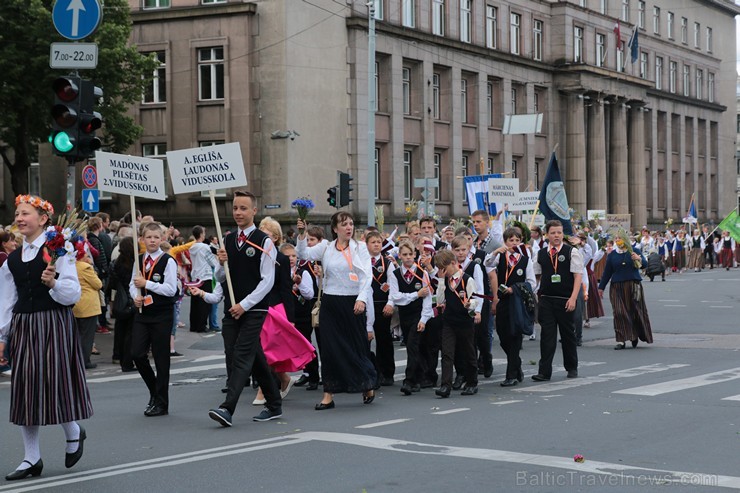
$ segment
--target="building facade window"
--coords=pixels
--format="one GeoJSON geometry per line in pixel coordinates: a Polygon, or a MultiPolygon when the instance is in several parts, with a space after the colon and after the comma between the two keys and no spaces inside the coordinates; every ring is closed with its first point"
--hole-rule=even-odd
{"type": "Polygon", "coordinates": [[[607,16],[609,8],[608,5],[608,0],[600,0],[600,13],[607,16]]]}
{"type": "Polygon", "coordinates": [[[375,179],[374,198],[379,200],[380,196],[380,190],[381,188],[380,183],[381,175],[380,170],[381,162],[380,164],[381,155],[381,151],[379,147],[374,147],[374,169],[375,179]]]}
{"type": "Polygon", "coordinates": [[[467,85],[468,81],[464,77],[461,81],[461,90],[460,94],[461,98],[461,119],[462,123],[468,123],[468,96],[467,85]]]}
{"type": "Polygon", "coordinates": [[[517,55],[520,54],[520,36],[521,16],[520,14],[512,13],[510,16],[510,52],[517,55]]]}
{"type": "Polygon", "coordinates": [[[203,5],[210,4],[225,3],[228,1],[226,0],[201,0],[201,2],[203,5]]]}
{"type": "Polygon", "coordinates": [[[516,178],[518,177],[517,172],[517,161],[516,159],[512,159],[511,164],[511,176],[512,178],[516,178]]]}
{"type": "Polygon", "coordinates": [[[404,27],[408,27],[415,28],[415,23],[416,6],[415,4],[416,0],[401,0],[402,4],[401,6],[402,10],[402,24],[404,27]]]}
{"type": "Polygon", "coordinates": [[[377,20],[383,20],[384,16],[384,0],[373,0],[374,2],[374,18],[377,20]]]}
{"type": "Polygon", "coordinates": [[[584,28],[579,26],[574,26],[574,62],[579,63],[583,62],[583,46],[584,28]]]}
{"type": "MultiPolygon", "coordinates": [[[[199,141],[199,147],[207,147],[224,144],[225,142],[222,140],[218,140],[214,141],[199,141]]],[[[228,189],[217,189],[213,192],[215,192],[215,196],[220,197],[224,197],[227,195],[228,189]]],[[[210,197],[209,191],[201,191],[200,194],[204,197],[210,197]]]]}
{"type": "Polygon", "coordinates": [[[653,10],[653,28],[654,34],[660,35],[660,8],[658,7],[654,7],[653,10]]]}
{"type": "Polygon", "coordinates": [[[709,53],[713,52],[713,32],[712,28],[707,27],[706,30],[706,49],[709,53]]]}
{"type": "Polygon", "coordinates": [[[535,91],[533,95],[534,96],[533,101],[533,105],[534,113],[538,115],[540,107],[539,100],[539,93],[535,91]]]}
{"type": "Polygon", "coordinates": [[[142,156],[146,157],[159,159],[163,161],[164,167],[165,190],[168,195],[170,179],[169,178],[169,173],[167,169],[167,161],[166,157],[167,147],[166,143],[148,143],[146,144],[142,144],[142,156]]]}
{"type": "Polygon", "coordinates": [[[198,50],[199,80],[199,99],[202,101],[224,99],[224,52],[223,47],[211,47],[198,50]]]}
{"type": "Polygon", "coordinates": [[[667,15],[667,35],[669,39],[674,39],[674,19],[675,17],[673,12],[668,12],[667,15]]]}
{"type": "Polygon", "coordinates": [[[511,113],[512,115],[517,114],[517,88],[512,87],[511,92],[511,113]]]}
{"type": "Polygon", "coordinates": [[[656,57],[655,62],[655,85],[657,90],[662,90],[662,86],[663,64],[663,57],[656,57]]]}
{"type": "Polygon", "coordinates": [[[715,100],[715,74],[710,72],[708,74],[708,101],[710,102],[714,102],[715,100]]]}
{"type": "Polygon", "coordinates": [[[543,21],[534,19],[533,24],[533,59],[538,61],[542,61],[543,35],[543,21]]]}
{"type": "Polygon", "coordinates": [[[432,9],[432,34],[439,36],[445,36],[445,0],[433,0],[432,9]]]}
{"type": "Polygon", "coordinates": [[[412,151],[408,150],[404,150],[403,155],[403,172],[404,200],[411,200],[412,196],[412,185],[413,181],[412,166],[412,151]]]}
{"type": "Polygon", "coordinates": [[[687,44],[688,36],[688,22],[687,18],[683,17],[682,16],[681,23],[681,42],[685,44],[687,44]]]}
{"type": "Polygon", "coordinates": [[[438,180],[438,186],[433,189],[434,191],[433,196],[435,201],[441,200],[440,189],[442,184],[441,179],[441,171],[442,157],[441,153],[434,153],[433,158],[433,179],[438,180]]]}
{"type": "Polygon", "coordinates": [[[432,78],[432,109],[433,117],[436,121],[440,119],[440,103],[441,105],[440,96],[440,73],[433,73],[432,78]]]}
{"type": "Polygon", "coordinates": [[[687,65],[683,65],[683,95],[688,97],[690,94],[690,67],[687,65]]]}
{"type": "MultiPolygon", "coordinates": [[[[468,155],[463,155],[461,161],[461,174],[464,178],[468,176],[468,155]]],[[[467,202],[468,198],[467,196],[467,192],[464,180],[462,180],[462,184],[463,198],[464,202],[467,202]]]]}
{"type": "Polygon", "coordinates": [[[170,0],[143,0],[143,8],[145,9],[166,8],[170,7],[170,0]]]}
{"type": "Polygon", "coordinates": [[[486,47],[493,49],[497,49],[497,8],[488,4],[486,7],[486,47]]]}
{"type": "Polygon", "coordinates": [[[703,70],[697,69],[695,74],[696,94],[696,98],[699,99],[703,99],[703,70]]]}
{"type": "Polygon", "coordinates": [[[640,0],[639,2],[638,0],[638,27],[641,29],[645,29],[645,16],[646,6],[645,1],[640,0]]]}
{"type": "Polygon", "coordinates": [[[460,41],[467,43],[472,43],[472,0],[460,0],[460,41]]]}
{"type": "Polygon", "coordinates": [[[648,77],[648,53],[646,52],[641,52],[640,55],[640,72],[639,76],[643,79],[647,79],[648,77]]]}
{"type": "Polygon", "coordinates": [[[628,0],[622,0],[621,9],[621,20],[624,22],[629,22],[630,20],[630,1],[628,0]]]}
{"type": "Polygon", "coordinates": [[[694,47],[696,48],[700,48],[700,34],[701,30],[700,28],[700,24],[695,22],[694,25],[694,47]]]}
{"type": "Polygon", "coordinates": [[[149,53],[160,63],[153,73],[153,78],[146,88],[143,97],[143,103],[163,103],[167,101],[166,92],[166,56],[164,51],[149,53]]]}
{"type": "Polygon", "coordinates": [[[625,62],[624,42],[621,42],[617,49],[616,56],[617,60],[616,61],[616,68],[618,72],[625,72],[625,65],[624,60],[625,62]]]}
{"type": "Polygon", "coordinates": [[[605,62],[606,56],[606,35],[598,33],[596,35],[596,67],[603,67],[605,62]]]}
{"type": "Polygon", "coordinates": [[[374,93],[374,106],[373,110],[378,112],[379,96],[379,91],[380,85],[379,80],[380,64],[377,60],[375,63],[374,77],[373,82],[374,86],[372,89],[374,93]]]}
{"type": "Polygon", "coordinates": [[[669,64],[669,91],[672,93],[676,93],[677,73],[677,62],[671,61],[669,64]]]}
{"type": "Polygon", "coordinates": [[[486,109],[487,113],[487,123],[488,127],[493,127],[494,111],[494,107],[493,86],[493,82],[487,81],[486,87],[487,93],[486,109]]]}
{"type": "Polygon", "coordinates": [[[402,84],[403,106],[403,113],[406,115],[410,115],[411,111],[411,70],[407,67],[402,67],[402,84]]]}

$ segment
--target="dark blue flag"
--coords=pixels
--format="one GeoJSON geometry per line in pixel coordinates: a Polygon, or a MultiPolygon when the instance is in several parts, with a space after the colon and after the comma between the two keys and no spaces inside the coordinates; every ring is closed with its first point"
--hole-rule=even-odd
{"type": "Polygon", "coordinates": [[[557,160],[554,152],[553,152],[549,163],[539,198],[539,211],[544,215],[546,220],[559,220],[563,225],[563,230],[564,234],[569,235],[573,234],[568,203],[565,188],[561,176],[557,160]]]}

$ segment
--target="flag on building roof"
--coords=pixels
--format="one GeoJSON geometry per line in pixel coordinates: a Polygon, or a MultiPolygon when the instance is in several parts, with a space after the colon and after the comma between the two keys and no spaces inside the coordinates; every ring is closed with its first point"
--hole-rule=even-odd
{"type": "Polygon", "coordinates": [[[637,61],[639,54],[638,28],[635,27],[632,35],[628,43],[628,47],[630,48],[631,56],[631,63],[635,63],[637,61]]]}
{"type": "Polygon", "coordinates": [[[488,174],[486,175],[464,176],[463,180],[467,196],[468,209],[471,216],[477,210],[487,210],[489,214],[495,216],[497,212],[498,208],[502,208],[504,204],[499,204],[493,203],[489,204],[488,199],[489,188],[488,187],[488,178],[502,178],[502,174],[488,174]]]}
{"type": "Polygon", "coordinates": [[[559,220],[563,225],[563,232],[568,235],[572,235],[573,233],[570,217],[570,213],[565,188],[561,176],[555,152],[553,152],[550,159],[539,198],[539,211],[544,215],[546,220],[559,220]]]}

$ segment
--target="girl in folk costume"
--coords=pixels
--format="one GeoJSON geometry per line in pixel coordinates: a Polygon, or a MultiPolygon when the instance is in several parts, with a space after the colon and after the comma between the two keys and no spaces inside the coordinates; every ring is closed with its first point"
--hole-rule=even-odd
{"type": "Polygon", "coordinates": [[[734,254],[735,258],[735,265],[736,267],[740,267],[740,242],[736,241],[735,244],[734,254]]]}
{"type": "Polygon", "coordinates": [[[716,251],[721,264],[728,272],[733,265],[733,252],[736,247],[736,241],[730,236],[729,231],[724,231],[721,238],[717,242],[717,246],[716,251]]]}
{"type": "Polygon", "coordinates": [[[604,317],[603,305],[601,299],[598,295],[598,289],[597,280],[594,271],[595,255],[599,251],[598,245],[594,239],[584,231],[580,231],[578,235],[585,244],[581,252],[584,258],[584,263],[586,270],[586,277],[588,290],[584,297],[586,301],[585,319],[584,326],[590,329],[590,319],[604,317]]]}
{"type": "Polygon", "coordinates": [[[613,250],[614,246],[614,241],[611,239],[607,239],[604,246],[595,253],[592,265],[593,265],[594,276],[597,281],[602,277],[606,263],[606,259],[609,253],[613,250]]]}
{"type": "Polygon", "coordinates": [[[685,231],[681,230],[677,233],[672,249],[673,257],[673,266],[676,272],[683,273],[686,267],[686,253],[688,248],[687,244],[688,244],[685,231]]]}
{"type": "Polygon", "coordinates": [[[705,241],[701,234],[699,229],[694,229],[692,236],[688,240],[689,251],[687,268],[693,268],[695,272],[699,272],[704,266],[704,261],[705,241]]]}
{"type": "Polygon", "coordinates": [[[664,242],[666,258],[666,264],[671,270],[671,272],[676,272],[675,262],[673,252],[674,246],[676,242],[676,238],[675,237],[670,230],[666,230],[663,238],[664,242]]]}
{"type": "Polygon", "coordinates": [[[615,241],[616,250],[609,254],[604,273],[599,284],[599,295],[603,297],[603,291],[607,284],[611,281],[609,297],[612,305],[614,318],[614,327],[617,344],[614,349],[618,350],[625,349],[625,341],[631,341],[632,347],[636,347],[639,340],[649,343],[653,342],[650,322],[647,311],[641,280],[640,269],[646,268],[647,262],[643,255],[637,251],[629,250],[628,245],[629,240],[625,234],[621,233],[617,237],[615,241]]]}
{"type": "MultiPolygon", "coordinates": [[[[69,468],[76,464],[82,456],[86,432],[76,421],[89,418],[93,413],[85,378],[84,359],[71,307],[80,299],[81,291],[76,270],[74,253],[62,254],[55,263],[46,244],[45,230],[49,227],[54,210],[51,203],[34,196],[24,195],[16,198],[15,222],[24,238],[22,248],[15,250],[0,270],[0,355],[8,342],[13,369],[10,396],[10,421],[21,427],[25,451],[24,459],[15,471],[6,476],[6,480],[16,480],[41,474],[43,467],[39,444],[39,426],[60,424],[64,430],[67,442],[65,460],[65,467],[69,468]]],[[[5,364],[4,357],[0,356],[0,365],[5,364]]]]}

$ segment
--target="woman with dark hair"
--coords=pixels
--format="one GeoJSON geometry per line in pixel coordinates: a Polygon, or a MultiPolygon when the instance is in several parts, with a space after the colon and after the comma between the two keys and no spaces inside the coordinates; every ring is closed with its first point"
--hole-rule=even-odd
{"type": "MultiPolygon", "coordinates": [[[[17,244],[15,235],[8,231],[0,231],[0,268],[5,263],[9,255],[17,248],[17,244]]],[[[11,377],[11,369],[10,365],[0,365],[0,376],[4,376],[11,377]]],[[[6,358],[8,357],[8,348],[6,348],[4,354],[0,355],[6,358]]]]}
{"type": "Polygon", "coordinates": [[[372,324],[368,324],[368,310],[372,310],[371,265],[370,257],[366,245],[354,240],[354,222],[351,214],[342,211],[332,215],[331,228],[334,239],[331,243],[323,242],[308,248],[304,221],[298,220],[297,254],[300,259],[322,262],[323,274],[323,292],[320,311],[322,364],[322,377],[324,385],[324,394],[320,403],[315,406],[316,410],[334,409],[333,393],[363,392],[363,403],[370,404],[374,399],[374,390],[377,380],[377,374],[371,361],[368,340],[373,339],[372,324]]]}
{"type": "MultiPolygon", "coordinates": [[[[134,259],[133,237],[124,237],[118,245],[119,253],[111,268],[111,278],[109,284],[109,290],[116,289],[115,297],[128,297],[126,305],[121,304],[114,299],[113,306],[133,306],[133,302],[130,298],[128,287],[128,281],[133,273],[134,259]]],[[[115,320],[114,341],[114,355],[118,355],[122,372],[131,372],[136,370],[131,355],[131,337],[133,326],[133,309],[120,311],[114,313],[115,320]]],[[[107,296],[110,298],[110,291],[107,296]]]]}

